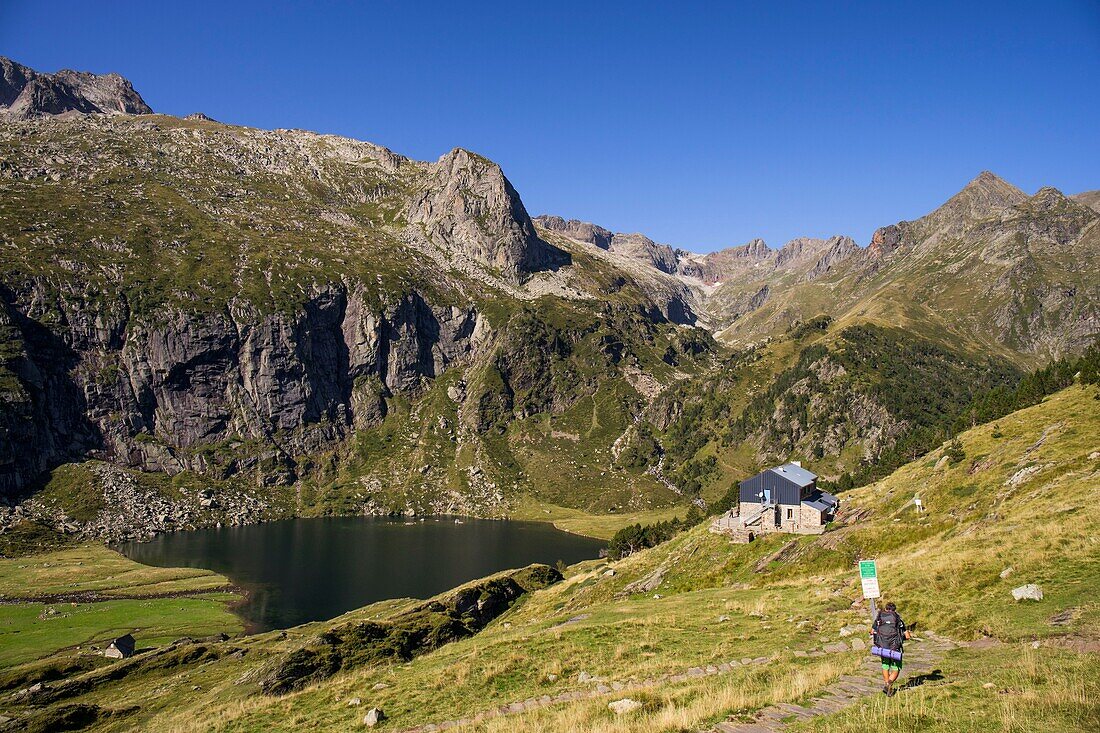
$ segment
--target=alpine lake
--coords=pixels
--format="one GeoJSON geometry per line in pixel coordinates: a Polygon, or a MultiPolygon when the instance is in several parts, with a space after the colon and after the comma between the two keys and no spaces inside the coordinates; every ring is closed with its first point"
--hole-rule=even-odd
{"type": "Polygon", "coordinates": [[[403,519],[358,516],[292,519],[260,524],[168,533],[147,542],[124,543],[115,548],[131,559],[150,566],[207,568],[223,574],[248,593],[246,599],[235,609],[252,632],[286,628],[308,622],[330,619],[370,603],[393,598],[427,598],[469,581],[507,569],[538,563],[554,565],[560,560],[568,564],[597,557],[606,542],[564,532],[547,523],[447,517],[403,519]]]}

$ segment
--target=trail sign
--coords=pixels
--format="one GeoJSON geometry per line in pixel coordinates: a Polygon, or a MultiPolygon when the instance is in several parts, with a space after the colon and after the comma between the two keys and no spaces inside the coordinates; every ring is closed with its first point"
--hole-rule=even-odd
{"type": "Polygon", "coordinates": [[[863,597],[866,599],[875,599],[881,596],[878,582],[876,560],[860,560],[859,565],[860,576],[862,587],[863,597]]]}

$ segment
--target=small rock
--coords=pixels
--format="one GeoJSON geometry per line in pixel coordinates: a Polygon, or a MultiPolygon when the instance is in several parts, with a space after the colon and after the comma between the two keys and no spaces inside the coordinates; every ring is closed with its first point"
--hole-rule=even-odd
{"type": "Polygon", "coordinates": [[[623,715],[634,711],[642,707],[642,703],[629,698],[614,701],[608,704],[608,708],[612,710],[617,715],[623,715]]]}
{"type": "Polygon", "coordinates": [[[1043,592],[1040,586],[1033,584],[1025,584],[1012,590],[1013,597],[1016,601],[1027,600],[1039,601],[1043,599],[1043,592]]]}
{"type": "Polygon", "coordinates": [[[865,631],[866,626],[851,624],[853,625],[846,625],[840,629],[839,634],[841,637],[845,637],[865,631]]]}
{"type": "Polygon", "coordinates": [[[386,717],[383,711],[377,708],[373,708],[368,711],[363,720],[364,724],[370,727],[374,727],[383,721],[386,717]]]}
{"type": "Polygon", "coordinates": [[[659,594],[654,594],[653,597],[655,599],[660,599],[663,597],[659,594]]]}
{"type": "Polygon", "coordinates": [[[1071,608],[1056,614],[1049,619],[1049,624],[1056,626],[1062,626],[1070,624],[1074,620],[1075,614],[1075,609],[1071,608]]]}
{"type": "Polygon", "coordinates": [[[994,683],[988,682],[981,686],[985,689],[994,689],[995,687],[994,683]]]}
{"type": "Polygon", "coordinates": [[[731,620],[731,617],[727,615],[722,615],[718,617],[717,622],[720,623],[727,622],[731,620]]]}
{"type": "Polygon", "coordinates": [[[547,675],[547,679],[549,682],[553,682],[557,681],[559,677],[557,676],[559,675],[551,673],[547,675]]]}
{"type": "Polygon", "coordinates": [[[578,675],[578,683],[586,683],[596,681],[596,678],[590,675],[585,671],[581,671],[578,675]]]}
{"type": "Polygon", "coordinates": [[[861,638],[858,637],[853,639],[850,643],[851,647],[854,651],[862,651],[866,649],[867,645],[865,641],[861,638]]]}
{"type": "Polygon", "coordinates": [[[1016,571],[1012,565],[1008,566],[1000,572],[999,577],[1002,579],[1006,579],[1016,571]]]}
{"type": "Polygon", "coordinates": [[[381,690],[387,689],[391,686],[386,683],[380,682],[373,685],[372,690],[376,691],[381,690]]]}
{"type": "Polygon", "coordinates": [[[361,705],[361,700],[358,696],[348,699],[347,706],[357,706],[361,705]]]}

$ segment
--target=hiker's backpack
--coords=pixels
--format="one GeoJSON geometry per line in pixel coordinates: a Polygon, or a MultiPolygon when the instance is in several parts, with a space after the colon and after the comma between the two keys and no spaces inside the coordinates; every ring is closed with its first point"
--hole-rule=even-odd
{"type": "Polygon", "coordinates": [[[903,637],[900,627],[900,618],[896,612],[883,611],[878,614],[874,626],[874,636],[875,646],[895,651],[902,650],[903,637]]]}

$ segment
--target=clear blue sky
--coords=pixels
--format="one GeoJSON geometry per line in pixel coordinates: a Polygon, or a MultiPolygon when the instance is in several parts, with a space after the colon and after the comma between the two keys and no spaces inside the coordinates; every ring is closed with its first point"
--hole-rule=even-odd
{"type": "Polygon", "coordinates": [[[775,247],[794,236],[848,233],[865,245],[875,227],[926,213],[985,168],[1030,191],[1049,184],[1068,192],[1100,188],[1100,1],[864,3],[437,2],[433,3],[64,2],[0,0],[0,54],[47,72],[63,67],[125,74],[156,111],[182,115],[198,110],[225,122],[265,127],[298,127],[370,140],[415,158],[433,159],[458,145],[499,161],[533,214],[547,212],[585,219],[706,252],[761,236],[775,247]]]}

